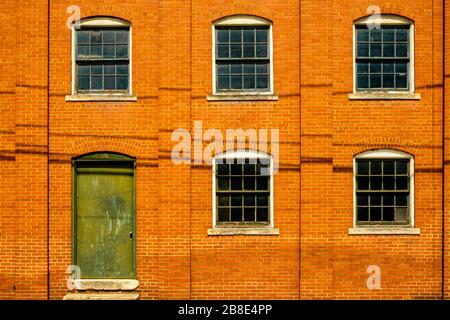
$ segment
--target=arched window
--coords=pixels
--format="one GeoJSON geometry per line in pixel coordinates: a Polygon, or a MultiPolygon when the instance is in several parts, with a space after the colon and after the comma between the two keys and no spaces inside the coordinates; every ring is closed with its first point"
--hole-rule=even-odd
{"type": "Polygon", "coordinates": [[[214,229],[210,229],[209,234],[225,234],[228,230],[232,234],[278,234],[278,230],[273,229],[274,224],[273,213],[273,161],[271,156],[265,153],[253,151],[234,151],[217,155],[212,161],[213,167],[213,225],[214,229]]]}
{"type": "Polygon", "coordinates": [[[354,227],[374,227],[378,226],[407,227],[414,227],[414,159],[412,155],[401,151],[389,149],[378,149],[364,152],[355,156],[354,161],[354,227]]]}
{"type": "Polygon", "coordinates": [[[354,93],[378,94],[395,93],[414,94],[414,24],[412,20],[399,16],[386,14],[384,15],[372,15],[359,19],[354,22],[354,93]]]}
{"type": "Polygon", "coordinates": [[[127,21],[122,19],[110,17],[92,17],[85,18],[72,25],[72,72],[73,76],[72,85],[72,95],[78,94],[91,95],[92,98],[105,96],[131,96],[132,92],[131,77],[131,24],[127,21]]]}
{"type": "Polygon", "coordinates": [[[213,94],[240,94],[244,93],[249,94],[273,93],[273,57],[272,34],[272,22],[266,19],[249,15],[233,15],[216,20],[213,24],[213,94]]]}
{"type": "Polygon", "coordinates": [[[73,160],[73,248],[73,264],[79,267],[81,272],[79,276],[83,279],[134,279],[136,275],[135,258],[135,182],[134,159],[124,155],[113,153],[94,153],[77,158],[73,160]]]}

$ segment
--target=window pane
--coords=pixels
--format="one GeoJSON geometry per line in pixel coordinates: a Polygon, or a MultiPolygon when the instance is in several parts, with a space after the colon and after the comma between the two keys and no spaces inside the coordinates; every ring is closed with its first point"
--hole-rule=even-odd
{"type": "Polygon", "coordinates": [[[255,208],[244,208],[244,221],[249,222],[255,221],[255,208]]]}
{"type": "Polygon", "coordinates": [[[254,89],[255,87],[256,81],[254,76],[244,76],[244,89],[254,89]]]}
{"type": "Polygon", "coordinates": [[[89,31],[84,30],[81,30],[77,31],[77,44],[89,44],[89,31]]]}
{"type": "Polygon", "coordinates": [[[370,75],[370,87],[373,88],[381,88],[381,75],[370,75]]]}
{"type": "Polygon", "coordinates": [[[395,162],[390,160],[387,160],[383,162],[383,174],[393,175],[395,172],[395,162]]]}
{"type": "Polygon", "coordinates": [[[240,64],[231,64],[230,67],[230,74],[240,75],[242,72],[242,65],[240,64]]]}
{"type": "Polygon", "coordinates": [[[394,45],[392,44],[384,44],[383,47],[383,57],[394,57],[395,55],[394,45]]]}
{"type": "Polygon", "coordinates": [[[369,64],[367,63],[357,63],[357,73],[368,73],[369,69],[369,64]]]}
{"type": "Polygon", "coordinates": [[[381,190],[382,188],[382,177],[380,176],[372,176],[370,180],[370,186],[371,190],[381,190]]]}
{"type": "Polygon", "coordinates": [[[395,64],[393,63],[383,63],[383,72],[386,73],[394,73],[395,71],[395,67],[394,69],[395,64]]]}
{"type": "Polygon", "coordinates": [[[371,161],[371,174],[374,175],[380,175],[382,172],[382,162],[380,161],[371,161]]]}
{"type": "Polygon", "coordinates": [[[217,171],[219,175],[228,175],[229,173],[229,165],[225,164],[218,164],[217,167],[217,171]]]}
{"type": "Polygon", "coordinates": [[[382,36],[382,30],[380,29],[371,29],[370,32],[370,41],[373,42],[381,42],[382,36]]]}
{"type": "Polygon", "coordinates": [[[257,179],[257,189],[260,190],[268,190],[269,188],[269,177],[267,176],[258,176],[257,179]]]}
{"type": "Polygon", "coordinates": [[[115,45],[104,45],[103,52],[103,54],[104,58],[114,58],[115,56],[115,45]]]}
{"type": "Polygon", "coordinates": [[[358,207],[357,214],[357,220],[360,221],[369,221],[369,212],[368,214],[369,209],[366,207],[358,207]]]}
{"type": "Polygon", "coordinates": [[[100,45],[91,45],[90,48],[90,56],[97,57],[102,57],[102,46],[100,45]]]}
{"type": "Polygon", "coordinates": [[[383,197],[383,205],[386,206],[393,206],[394,204],[394,195],[390,193],[386,194],[384,194],[383,197]]]}
{"type": "Polygon", "coordinates": [[[89,75],[90,73],[90,67],[89,65],[85,66],[84,65],[80,65],[79,67],[78,65],[78,74],[81,75],[89,75]]]}
{"type": "Polygon", "coordinates": [[[369,30],[367,29],[358,29],[356,30],[357,34],[357,41],[361,41],[368,42],[369,40],[369,30]]]}
{"type": "Polygon", "coordinates": [[[115,77],[113,76],[106,76],[104,79],[104,89],[107,90],[114,90],[115,88],[115,77]]]}
{"type": "Polygon", "coordinates": [[[370,210],[370,221],[381,221],[381,207],[371,207],[370,210]]]}
{"type": "Polygon", "coordinates": [[[127,90],[128,88],[128,77],[119,76],[116,78],[117,84],[117,90],[127,90]]]}
{"type": "Polygon", "coordinates": [[[369,196],[364,194],[357,195],[357,205],[360,206],[368,206],[369,204],[369,196]]]}
{"type": "Polygon", "coordinates": [[[407,174],[407,162],[403,161],[396,161],[396,174],[407,174]]]}
{"type": "Polygon", "coordinates": [[[396,47],[396,57],[407,57],[408,55],[408,48],[407,44],[397,44],[396,47]]]}
{"type": "Polygon", "coordinates": [[[218,221],[221,222],[226,222],[230,220],[229,208],[219,208],[218,211],[218,221]]]}
{"type": "Polygon", "coordinates": [[[369,177],[358,177],[357,179],[358,187],[357,185],[358,190],[369,190],[369,177]]]}
{"type": "Polygon", "coordinates": [[[218,29],[217,32],[217,39],[219,43],[228,43],[229,41],[229,30],[222,30],[218,29]]]}
{"type": "Polygon", "coordinates": [[[267,57],[268,55],[267,45],[257,45],[256,48],[256,57],[267,57]]]}
{"type": "Polygon", "coordinates": [[[103,32],[103,43],[108,44],[115,44],[115,31],[111,30],[106,30],[104,31],[103,32]]]}
{"type": "Polygon", "coordinates": [[[253,177],[245,177],[244,180],[244,189],[247,190],[255,190],[255,178],[253,177]]]}
{"type": "Polygon", "coordinates": [[[126,45],[117,45],[116,48],[116,58],[128,58],[128,46],[126,45]]]}
{"type": "Polygon", "coordinates": [[[266,195],[264,196],[258,196],[257,199],[257,206],[261,206],[265,207],[268,206],[268,196],[266,195]]]}
{"type": "Polygon", "coordinates": [[[243,57],[254,57],[255,55],[255,49],[254,45],[244,45],[244,50],[243,57]]]}
{"type": "Polygon", "coordinates": [[[404,42],[408,41],[408,29],[397,29],[396,32],[396,41],[399,42],[404,42]]]}
{"type": "Polygon", "coordinates": [[[383,41],[386,42],[393,42],[395,39],[395,30],[393,29],[384,29],[383,32],[383,41]]]}
{"type": "Polygon", "coordinates": [[[370,198],[370,206],[381,206],[382,196],[378,194],[374,194],[376,195],[371,195],[370,198]]]}
{"type": "Polygon", "coordinates": [[[407,222],[408,220],[408,209],[406,208],[395,208],[395,220],[398,222],[407,222]]]}
{"type": "Polygon", "coordinates": [[[256,42],[268,42],[268,31],[267,29],[263,30],[261,29],[257,29],[256,32],[256,42]]]}
{"type": "Polygon", "coordinates": [[[231,81],[231,89],[242,89],[242,77],[240,76],[232,76],[230,77],[231,81]]]}
{"type": "Polygon", "coordinates": [[[229,66],[230,65],[225,65],[219,64],[217,67],[217,71],[218,75],[226,75],[230,73],[229,66]]]}
{"type": "Polygon", "coordinates": [[[231,58],[241,58],[242,56],[242,46],[240,45],[231,45],[230,48],[231,48],[230,55],[231,58]]]}
{"type": "Polygon", "coordinates": [[[360,57],[368,57],[369,55],[369,45],[367,44],[358,44],[357,49],[357,56],[360,57]]]}
{"type": "Polygon", "coordinates": [[[243,32],[243,41],[246,42],[252,42],[252,44],[255,40],[255,30],[253,29],[244,29],[243,32]]]}
{"type": "Polygon", "coordinates": [[[243,70],[244,74],[254,74],[255,72],[255,64],[251,63],[247,63],[243,64],[243,70]]]}
{"type": "Polygon", "coordinates": [[[94,76],[96,77],[91,77],[91,89],[94,90],[102,90],[103,88],[102,77],[100,77],[94,76]]]}
{"type": "Polygon", "coordinates": [[[231,29],[230,32],[230,36],[231,42],[242,42],[242,30],[240,29],[231,29]]]}
{"type": "Polygon", "coordinates": [[[267,74],[268,72],[268,64],[256,64],[256,73],[259,74],[267,74]]]}
{"type": "Polygon", "coordinates": [[[382,68],[382,64],[380,63],[371,63],[370,66],[370,73],[381,73],[382,68]]]}
{"type": "Polygon", "coordinates": [[[269,218],[268,213],[268,209],[266,208],[257,208],[257,221],[262,222],[267,222],[269,218]]]}
{"type": "Polygon", "coordinates": [[[90,78],[87,76],[79,76],[78,79],[78,90],[90,90],[90,78]]]}
{"type": "Polygon", "coordinates": [[[217,86],[219,90],[228,89],[230,88],[230,78],[227,76],[218,76],[218,82],[217,86]]]}
{"type": "Polygon", "coordinates": [[[395,188],[395,178],[392,176],[386,176],[382,179],[384,180],[383,184],[384,182],[383,188],[386,190],[394,190],[395,188]]]}
{"type": "Polygon", "coordinates": [[[230,201],[229,203],[230,197],[228,196],[218,196],[218,205],[221,206],[230,206],[230,201]]]}
{"type": "Polygon", "coordinates": [[[396,72],[399,73],[406,73],[407,71],[407,63],[396,63],[396,72]]]}
{"type": "Polygon", "coordinates": [[[219,58],[228,58],[230,53],[229,50],[229,46],[227,45],[218,45],[218,50],[217,54],[219,58]]]}
{"type": "Polygon", "coordinates": [[[381,57],[382,55],[382,48],[381,44],[371,44],[370,47],[370,57],[381,57]]]}
{"type": "Polygon", "coordinates": [[[120,30],[116,32],[116,42],[120,44],[128,44],[129,35],[129,31],[127,30],[120,30]]]}
{"type": "Polygon", "coordinates": [[[357,78],[357,86],[360,90],[361,89],[369,88],[369,76],[367,75],[358,75],[357,78]]]}
{"type": "Polygon", "coordinates": [[[383,88],[393,88],[395,87],[395,83],[394,81],[395,79],[394,74],[384,74],[383,77],[383,88]]]}
{"type": "Polygon", "coordinates": [[[394,221],[395,219],[394,211],[394,207],[384,207],[383,210],[383,221],[394,221]]]}
{"type": "Polygon", "coordinates": [[[360,175],[365,175],[369,174],[369,162],[367,161],[358,161],[357,164],[358,168],[357,173],[360,175]]]}
{"type": "Polygon", "coordinates": [[[408,86],[407,81],[407,76],[405,75],[396,75],[396,84],[397,88],[402,89],[407,89],[408,86]]]}
{"type": "Polygon", "coordinates": [[[116,70],[117,68],[117,74],[120,75],[128,75],[128,65],[115,65],[117,66],[116,70]]]}
{"type": "Polygon", "coordinates": [[[232,196],[231,199],[231,206],[240,206],[238,207],[242,206],[242,197],[240,196],[232,196]]]}
{"type": "Polygon", "coordinates": [[[229,179],[227,178],[218,178],[218,189],[221,190],[229,190],[229,179]]]}
{"type": "Polygon", "coordinates": [[[404,176],[401,176],[396,178],[396,189],[399,190],[408,190],[408,177],[404,176]]]}
{"type": "Polygon", "coordinates": [[[101,44],[102,42],[102,31],[92,30],[90,33],[90,43],[93,44],[101,44]]]}
{"type": "Polygon", "coordinates": [[[256,78],[257,89],[267,89],[268,87],[268,76],[266,76],[258,75],[256,78]]]}
{"type": "Polygon", "coordinates": [[[231,189],[234,190],[242,190],[242,178],[240,177],[232,177],[231,180],[231,189]]]}
{"type": "Polygon", "coordinates": [[[242,215],[242,208],[231,208],[231,221],[236,222],[242,221],[243,216],[242,215]]]}
{"type": "Polygon", "coordinates": [[[400,195],[396,195],[395,200],[396,200],[395,203],[396,206],[407,206],[408,202],[408,199],[407,195],[403,194],[398,194],[400,195]]]}
{"type": "Polygon", "coordinates": [[[80,57],[85,57],[89,56],[89,46],[87,45],[78,45],[77,48],[77,56],[80,57]]]}
{"type": "Polygon", "coordinates": [[[115,75],[115,65],[104,65],[104,74],[107,75],[115,75]]]}
{"type": "Polygon", "coordinates": [[[91,73],[94,75],[102,75],[103,71],[103,66],[101,65],[92,65],[91,68],[91,73]]]}
{"type": "Polygon", "coordinates": [[[251,195],[253,196],[245,196],[244,199],[244,205],[247,206],[255,206],[255,196],[251,195]]]}

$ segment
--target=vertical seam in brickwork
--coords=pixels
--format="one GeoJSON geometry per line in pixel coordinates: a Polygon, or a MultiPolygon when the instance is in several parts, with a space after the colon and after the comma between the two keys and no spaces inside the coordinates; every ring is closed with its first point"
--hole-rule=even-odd
{"type": "Polygon", "coordinates": [[[50,300],[50,160],[50,97],[50,0],[47,0],[47,300],[50,300]]]}

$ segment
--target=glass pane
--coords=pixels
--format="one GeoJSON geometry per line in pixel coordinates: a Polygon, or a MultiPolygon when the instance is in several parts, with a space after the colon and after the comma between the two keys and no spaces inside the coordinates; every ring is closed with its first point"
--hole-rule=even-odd
{"type": "Polygon", "coordinates": [[[269,188],[269,177],[265,176],[260,176],[262,177],[257,177],[257,190],[268,190],[269,188]]]}
{"type": "Polygon", "coordinates": [[[370,31],[370,41],[373,42],[381,42],[382,36],[382,29],[373,29],[371,30],[370,31]]]}
{"type": "Polygon", "coordinates": [[[254,89],[255,87],[256,81],[254,76],[244,76],[244,89],[254,89]]]}
{"type": "Polygon", "coordinates": [[[393,29],[384,29],[383,32],[383,41],[386,42],[393,42],[395,39],[395,30],[393,29]]]}
{"type": "Polygon", "coordinates": [[[231,42],[242,42],[242,30],[240,29],[231,29],[230,32],[230,36],[231,42]]]}
{"type": "Polygon", "coordinates": [[[116,78],[117,84],[117,90],[127,90],[128,88],[128,77],[119,76],[116,78]]]}
{"type": "Polygon", "coordinates": [[[242,178],[240,177],[232,177],[231,180],[231,190],[242,190],[242,178]]]}
{"type": "Polygon", "coordinates": [[[369,190],[369,177],[358,177],[357,180],[357,186],[358,190],[369,190]]]}
{"type": "Polygon", "coordinates": [[[369,197],[368,195],[360,194],[358,195],[357,196],[357,205],[360,206],[368,206],[369,204],[369,197]]]}
{"type": "Polygon", "coordinates": [[[370,184],[371,190],[381,190],[382,188],[382,177],[380,176],[372,176],[370,180],[370,184]]]}
{"type": "Polygon", "coordinates": [[[268,208],[257,208],[257,221],[262,222],[267,222],[269,219],[268,212],[268,208]]]}
{"type": "Polygon", "coordinates": [[[230,67],[230,74],[233,74],[238,75],[242,74],[242,65],[240,64],[231,64],[230,67]]]}
{"type": "Polygon", "coordinates": [[[253,29],[244,29],[243,32],[243,41],[246,42],[252,42],[252,44],[255,40],[255,30],[253,29]]]}
{"type": "Polygon", "coordinates": [[[103,88],[102,77],[91,77],[91,89],[94,90],[102,90],[103,88]]]}
{"type": "Polygon", "coordinates": [[[396,41],[399,42],[404,42],[408,41],[408,30],[406,29],[397,29],[396,32],[396,41]]]}
{"type": "Polygon", "coordinates": [[[221,206],[230,206],[230,201],[229,203],[230,197],[228,196],[218,196],[218,205],[221,206]]]}
{"type": "Polygon", "coordinates": [[[104,58],[114,58],[115,56],[115,45],[104,45],[103,52],[103,54],[104,58]]]}
{"type": "Polygon", "coordinates": [[[386,57],[392,57],[396,56],[393,54],[395,53],[394,46],[393,44],[384,44],[383,47],[383,56],[386,57]]]}
{"type": "Polygon", "coordinates": [[[90,43],[93,44],[101,44],[102,42],[102,31],[96,31],[94,30],[90,32],[91,37],[90,38],[90,43]]]}
{"type": "Polygon", "coordinates": [[[405,75],[396,75],[396,87],[400,89],[407,89],[408,85],[407,80],[407,76],[405,75]]]}
{"type": "Polygon", "coordinates": [[[87,45],[78,45],[77,48],[77,55],[80,57],[84,57],[89,56],[89,46],[87,45]]]}
{"type": "Polygon", "coordinates": [[[394,196],[395,195],[387,193],[389,194],[384,194],[383,197],[383,205],[386,206],[393,206],[394,204],[394,196]]]}
{"type": "Polygon", "coordinates": [[[229,190],[229,179],[227,178],[218,178],[218,190],[229,190]]]}
{"type": "Polygon", "coordinates": [[[395,173],[395,162],[390,160],[387,160],[383,162],[383,174],[392,175],[395,173]]]}
{"type": "Polygon", "coordinates": [[[229,165],[225,164],[218,164],[217,167],[217,171],[219,175],[228,175],[229,173],[229,165]]]}
{"type": "Polygon", "coordinates": [[[244,221],[248,222],[255,221],[255,208],[245,208],[244,211],[244,221]]]}
{"type": "Polygon", "coordinates": [[[227,45],[218,45],[218,53],[217,51],[218,58],[228,58],[230,53],[229,52],[229,46],[227,45]]]}
{"type": "Polygon", "coordinates": [[[229,65],[224,65],[221,64],[217,65],[217,71],[218,75],[226,75],[230,73],[229,65]]]}
{"type": "Polygon", "coordinates": [[[84,30],[81,30],[77,31],[77,44],[89,44],[89,31],[84,30]]]}
{"type": "Polygon", "coordinates": [[[394,176],[386,176],[383,178],[384,182],[384,187],[383,185],[384,190],[394,190],[395,188],[395,180],[394,176]]]}
{"type": "Polygon", "coordinates": [[[370,206],[381,206],[381,204],[382,196],[380,195],[370,195],[370,206]]]}
{"type": "Polygon", "coordinates": [[[106,44],[115,44],[115,31],[111,30],[104,30],[103,33],[103,43],[106,44]]]}
{"type": "Polygon", "coordinates": [[[246,74],[254,74],[255,72],[255,64],[251,63],[247,63],[243,64],[243,73],[246,74]]]}
{"type": "Polygon", "coordinates": [[[91,45],[90,48],[90,56],[101,57],[102,55],[102,45],[91,45]]]}
{"type": "Polygon", "coordinates": [[[268,54],[267,45],[257,45],[256,48],[256,57],[268,57],[268,54]]]}
{"type": "Polygon", "coordinates": [[[370,47],[370,57],[381,57],[382,55],[382,48],[381,44],[371,44],[370,47]]]}
{"type": "Polygon", "coordinates": [[[394,207],[384,207],[383,210],[383,221],[394,221],[395,219],[394,211],[394,207]]]}
{"type": "Polygon", "coordinates": [[[368,57],[369,55],[369,45],[367,44],[358,44],[357,47],[357,56],[360,57],[368,57]]]}
{"type": "Polygon", "coordinates": [[[254,57],[255,55],[255,49],[254,45],[244,45],[244,50],[243,57],[254,57]]]}
{"type": "Polygon", "coordinates": [[[368,73],[369,68],[369,64],[367,63],[357,63],[357,73],[368,73]]]}
{"type": "Polygon", "coordinates": [[[398,175],[403,174],[407,174],[407,162],[403,161],[396,161],[396,174],[398,175]]]}
{"type": "Polygon", "coordinates": [[[122,75],[128,75],[128,66],[127,64],[125,65],[118,65],[116,66],[117,74],[122,75]]]}
{"type": "Polygon", "coordinates": [[[79,76],[78,79],[78,90],[90,90],[90,80],[89,76],[79,76]]]}
{"type": "Polygon", "coordinates": [[[228,29],[224,30],[218,29],[217,32],[217,39],[219,43],[225,43],[229,42],[229,31],[228,29]]]}
{"type": "Polygon", "coordinates": [[[247,190],[255,190],[255,178],[253,177],[245,177],[244,180],[244,189],[247,190]]]}
{"type": "Polygon", "coordinates": [[[357,41],[361,41],[368,42],[369,40],[369,30],[367,29],[358,29],[356,30],[357,34],[357,41]]]}
{"type": "Polygon", "coordinates": [[[242,89],[242,76],[232,76],[230,77],[231,83],[231,88],[234,89],[242,89]]]}
{"type": "Polygon", "coordinates": [[[90,73],[90,66],[83,65],[79,65],[81,66],[78,66],[78,74],[81,75],[89,75],[90,73]]]}
{"type": "Polygon", "coordinates": [[[358,169],[357,170],[357,174],[361,175],[365,175],[369,174],[369,162],[367,161],[358,161],[357,164],[358,169]]]}
{"type": "Polygon", "coordinates": [[[129,31],[127,30],[118,30],[120,31],[116,31],[116,42],[120,44],[128,44],[129,35],[129,31]]]}
{"type": "Polygon", "coordinates": [[[91,73],[94,75],[102,75],[103,71],[103,66],[101,65],[92,65],[91,68],[91,73]]]}
{"type": "Polygon", "coordinates": [[[395,69],[397,73],[406,73],[407,71],[407,63],[398,63],[397,61],[395,69]]]}
{"type": "Polygon", "coordinates": [[[265,207],[268,206],[269,198],[268,200],[268,195],[263,195],[265,196],[258,196],[257,199],[257,206],[261,206],[265,207]]]}
{"type": "Polygon", "coordinates": [[[360,89],[364,89],[369,88],[369,76],[367,75],[358,75],[357,78],[357,87],[360,89]]]}
{"type": "Polygon", "coordinates": [[[242,46],[240,45],[231,45],[230,48],[231,48],[230,55],[231,58],[241,58],[242,56],[242,46]]]}
{"type": "Polygon", "coordinates": [[[408,45],[406,44],[397,44],[396,47],[396,57],[407,57],[408,55],[408,45]]]}
{"type": "Polygon", "coordinates": [[[394,88],[395,86],[394,80],[395,80],[394,74],[384,74],[383,77],[383,88],[394,88]]]}
{"type": "Polygon", "coordinates": [[[257,89],[267,89],[268,87],[268,76],[258,75],[256,78],[256,85],[257,89]]]}
{"type": "Polygon", "coordinates": [[[104,65],[104,74],[107,75],[115,75],[115,65],[104,65]]]}
{"type": "Polygon", "coordinates": [[[243,216],[242,215],[242,208],[231,208],[231,221],[236,222],[242,221],[243,216]]]}
{"type": "Polygon", "coordinates": [[[246,163],[245,165],[244,163],[244,174],[247,175],[254,175],[255,173],[256,166],[253,164],[246,163]]]}
{"type": "Polygon", "coordinates": [[[397,190],[408,190],[408,177],[404,176],[405,177],[401,176],[403,177],[397,177],[396,180],[396,184],[397,190]]]}
{"type": "Polygon", "coordinates": [[[370,66],[370,73],[381,73],[382,67],[381,63],[371,63],[370,66]]]}
{"type": "Polygon", "coordinates": [[[260,29],[256,30],[256,42],[268,42],[268,30],[263,30],[260,29]]]}
{"type": "Polygon", "coordinates": [[[255,206],[255,196],[251,195],[253,196],[245,196],[244,199],[244,206],[255,206]]]}
{"type": "Polygon", "coordinates": [[[107,90],[114,90],[115,88],[115,76],[106,76],[104,79],[104,89],[107,90]]]}
{"type": "Polygon", "coordinates": [[[370,210],[370,221],[381,221],[381,207],[371,207],[370,210]]]}
{"type": "Polygon", "coordinates": [[[219,208],[218,211],[218,221],[221,222],[228,222],[230,218],[230,213],[228,208],[219,208]]]}
{"type": "Polygon", "coordinates": [[[256,64],[256,73],[261,74],[267,74],[268,72],[268,64],[256,64]]]}
{"type": "Polygon", "coordinates": [[[117,45],[116,48],[116,58],[127,58],[128,56],[128,46],[126,45],[117,45]]]}
{"type": "Polygon", "coordinates": [[[401,195],[396,195],[395,199],[396,201],[395,205],[398,206],[407,206],[408,196],[405,194],[399,194],[401,195]]]}
{"type": "Polygon", "coordinates": [[[230,80],[229,76],[218,76],[218,81],[217,85],[219,90],[228,89],[230,88],[230,80]]]}
{"type": "Polygon", "coordinates": [[[231,206],[237,206],[241,207],[242,205],[242,196],[232,196],[231,199],[231,206]]]}
{"type": "Polygon", "coordinates": [[[357,212],[357,220],[360,221],[369,221],[368,207],[358,207],[357,212]]]}
{"type": "Polygon", "coordinates": [[[373,88],[381,88],[381,75],[370,75],[370,87],[373,88]]]}
{"type": "Polygon", "coordinates": [[[408,209],[406,208],[395,208],[395,221],[400,222],[407,222],[408,220],[408,209]]]}
{"type": "Polygon", "coordinates": [[[394,73],[395,71],[395,67],[394,69],[395,64],[393,63],[384,63],[383,66],[383,72],[386,73],[394,73]]]}
{"type": "Polygon", "coordinates": [[[371,174],[374,175],[380,175],[382,172],[382,162],[380,161],[371,161],[371,174]]]}

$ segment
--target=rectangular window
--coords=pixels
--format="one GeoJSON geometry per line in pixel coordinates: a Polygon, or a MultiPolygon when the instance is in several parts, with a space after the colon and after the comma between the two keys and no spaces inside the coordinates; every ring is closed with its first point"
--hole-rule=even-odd
{"type": "Polygon", "coordinates": [[[249,27],[221,27],[217,26],[215,30],[216,34],[216,42],[215,46],[216,56],[216,90],[219,92],[236,91],[270,91],[270,67],[269,26],[249,27]]]}
{"type": "Polygon", "coordinates": [[[83,28],[76,31],[76,50],[75,54],[76,60],[76,86],[78,92],[121,92],[129,90],[129,28],[83,28]]]}
{"type": "Polygon", "coordinates": [[[227,158],[216,164],[216,198],[217,224],[238,224],[243,225],[248,224],[253,225],[257,224],[268,225],[270,221],[270,165],[260,159],[245,159],[235,160],[232,164],[227,158]]]}
{"type": "Polygon", "coordinates": [[[381,91],[385,90],[406,91],[410,89],[409,81],[410,55],[410,25],[396,26],[389,25],[378,28],[369,28],[365,25],[355,25],[356,33],[356,88],[361,91],[372,90],[377,90],[381,91]]]}
{"type": "Polygon", "coordinates": [[[356,159],[356,224],[410,224],[410,161],[407,159],[373,159],[356,159]]]}

